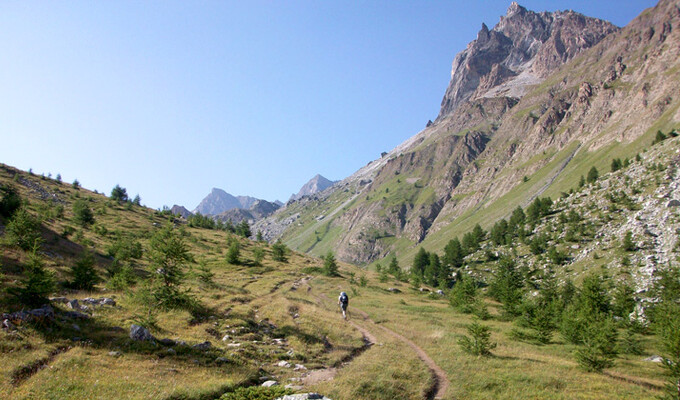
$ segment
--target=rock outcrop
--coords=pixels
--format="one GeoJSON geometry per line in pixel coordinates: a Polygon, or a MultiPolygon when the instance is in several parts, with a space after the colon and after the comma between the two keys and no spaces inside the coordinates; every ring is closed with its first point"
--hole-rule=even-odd
{"type": "Polygon", "coordinates": [[[475,40],[468,44],[467,48],[456,56],[453,62],[450,83],[443,98],[438,120],[450,114],[464,102],[484,97],[497,97],[502,96],[518,98],[523,96],[531,85],[539,83],[546,77],[580,53],[596,44],[604,37],[618,30],[616,26],[602,20],[588,17],[573,11],[542,12],[538,13],[528,10],[513,2],[498,24],[490,30],[484,23],[475,40]]]}

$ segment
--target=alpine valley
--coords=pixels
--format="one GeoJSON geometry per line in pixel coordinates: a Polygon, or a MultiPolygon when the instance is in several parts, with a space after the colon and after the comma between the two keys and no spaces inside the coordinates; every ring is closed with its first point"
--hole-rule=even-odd
{"type": "Polygon", "coordinates": [[[482,25],[476,38],[455,57],[438,116],[413,137],[336,183],[317,174],[284,204],[214,189],[192,211],[179,205],[161,210],[149,209],[117,184],[108,195],[47,175],[0,164],[0,399],[168,399],[275,400],[334,399],[406,400],[459,399],[680,399],[680,1],[661,0],[622,28],[572,11],[533,12],[513,2],[494,27],[482,25]],[[340,291],[350,296],[346,320],[337,305],[340,291]]]}

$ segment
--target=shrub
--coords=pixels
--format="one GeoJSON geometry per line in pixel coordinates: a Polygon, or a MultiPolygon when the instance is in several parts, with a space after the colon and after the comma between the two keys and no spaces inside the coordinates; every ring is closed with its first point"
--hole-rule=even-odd
{"type": "Polygon", "coordinates": [[[42,240],[40,232],[40,222],[34,217],[24,208],[20,208],[19,210],[15,211],[5,229],[5,238],[8,244],[11,245],[16,246],[24,250],[28,250],[32,248],[37,244],[41,244],[42,240]]]}
{"type": "Polygon", "coordinates": [[[253,250],[253,255],[254,261],[256,265],[261,265],[265,255],[263,248],[257,247],[253,250]]]}
{"type": "Polygon", "coordinates": [[[112,276],[106,284],[106,287],[111,290],[123,290],[128,288],[136,282],[137,278],[131,266],[126,264],[119,268],[118,268],[116,272],[112,274],[112,276]]]}
{"type": "Polygon", "coordinates": [[[359,285],[362,287],[366,287],[368,283],[368,280],[365,275],[362,274],[359,279],[359,285]]]}
{"type": "Polygon", "coordinates": [[[464,351],[470,354],[480,356],[491,355],[490,351],[496,347],[496,343],[490,341],[490,336],[491,334],[489,326],[483,325],[477,322],[467,325],[467,331],[470,336],[461,336],[458,341],[458,343],[464,351]]]}
{"type": "Polygon", "coordinates": [[[142,256],[142,247],[141,243],[129,237],[118,234],[113,242],[107,247],[107,254],[119,261],[128,261],[132,259],[140,259],[142,256]]]}
{"type": "Polygon", "coordinates": [[[637,247],[634,242],[632,237],[632,233],[631,231],[627,231],[624,236],[623,240],[622,241],[622,249],[625,251],[632,252],[630,251],[635,251],[637,247]]]}
{"type": "Polygon", "coordinates": [[[216,221],[210,217],[202,215],[199,211],[195,214],[193,214],[188,217],[188,226],[193,227],[207,229],[216,229],[216,221]]]}
{"type": "Polygon", "coordinates": [[[197,276],[199,281],[207,285],[215,285],[213,280],[215,275],[207,264],[206,260],[200,260],[197,269],[196,277],[197,276]]]}
{"type": "Polygon", "coordinates": [[[95,259],[93,253],[89,251],[85,251],[82,255],[71,267],[71,274],[73,279],[69,282],[69,286],[77,289],[92,290],[94,287],[100,280],[95,268],[95,259]]]}
{"type": "Polygon", "coordinates": [[[294,392],[281,386],[264,387],[260,386],[252,386],[250,387],[241,387],[230,393],[225,394],[218,400],[271,400],[279,398],[294,392]]]}
{"type": "Polygon", "coordinates": [[[17,190],[13,186],[9,185],[0,185],[0,215],[7,218],[11,217],[20,207],[22,202],[21,198],[17,190]]]}
{"type": "Polygon", "coordinates": [[[95,219],[93,214],[86,200],[78,200],[73,203],[73,212],[74,216],[73,221],[77,224],[83,227],[86,227],[94,223],[95,219]]]}

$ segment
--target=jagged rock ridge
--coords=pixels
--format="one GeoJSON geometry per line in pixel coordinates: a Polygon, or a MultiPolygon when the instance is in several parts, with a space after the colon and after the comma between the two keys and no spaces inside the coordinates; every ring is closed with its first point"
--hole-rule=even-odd
{"type": "Polygon", "coordinates": [[[538,13],[528,10],[513,2],[498,24],[490,30],[484,23],[476,39],[469,44],[466,49],[457,55],[453,62],[450,83],[443,98],[438,120],[451,113],[464,102],[482,97],[497,97],[501,95],[511,97],[521,97],[529,86],[539,82],[562,65],[584,50],[596,44],[605,36],[618,30],[613,24],[602,20],[588,17],[573,11],[542,12],[538,13]]]}
{"type": "Polygon", "coordinates": [[[241,208],[234,208],[213,216],[214,219],[224,221],[230,221],[235,224],[236,224],[244,220],[250,223],[257,221],[270,215],[280,208],[280,205],[275,203],[264,200],[258,200],[253,203],[251,207],[247,209],[241,208]]]}

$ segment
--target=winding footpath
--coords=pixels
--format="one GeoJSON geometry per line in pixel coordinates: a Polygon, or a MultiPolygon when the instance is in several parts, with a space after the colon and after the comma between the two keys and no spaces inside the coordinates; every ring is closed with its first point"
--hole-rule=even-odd
{"type": "MultiPolygon", "coordinates": [[[[371,326],[380,328],[386,333],[408,345],[427,366],[433,378],[433,384],[423,397],[427,400],[443,399],[450,383],[446,374],[425,351],[411,340],[382,325],[377,324],[369,317],[367,313],[353,306],[350,311],[359,315],[362,322],[371,326]]],[[[365,343],[364,350],[370,346],[377,343],[376,337],[367,329],[350,318],[347,321],[362,334],[365,343]]],[[[321,380],[332,379],[337,372],[337,367],[324,370],[320,370],[315,374],[311,374],[304,382],[309,384],[321,380]]],[[[324,301],[330,301],[325,294],[315,296],[320,303],[324,301]]],[[[351,361],[356,355],[345,361],[345,364],[351,361]]]]}

